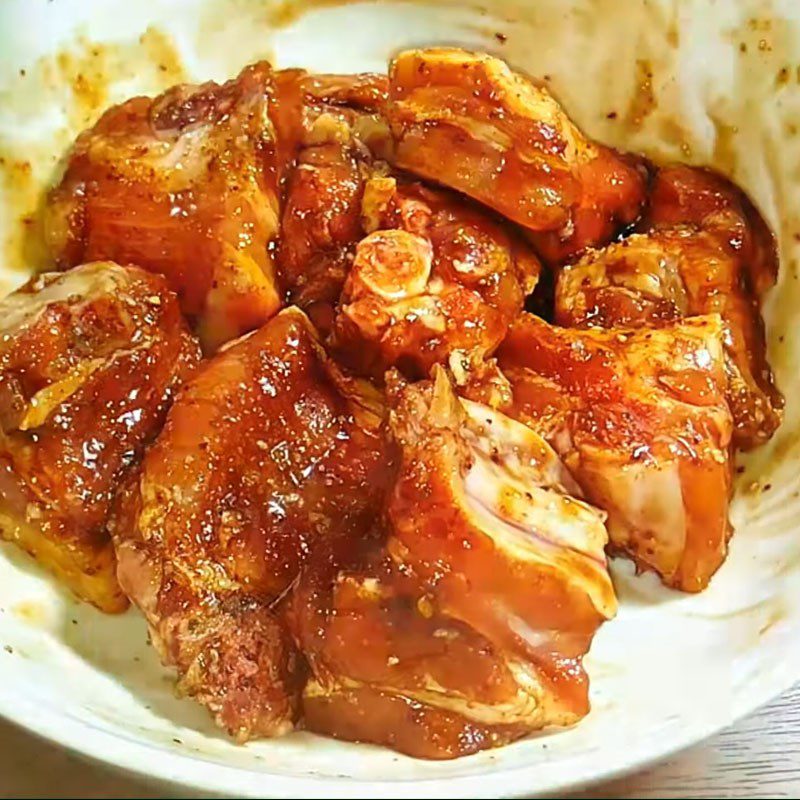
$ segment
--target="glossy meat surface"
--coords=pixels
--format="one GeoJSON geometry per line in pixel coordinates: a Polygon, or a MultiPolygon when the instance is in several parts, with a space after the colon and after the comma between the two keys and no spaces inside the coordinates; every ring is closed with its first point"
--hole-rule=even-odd
{"type": "Polygon", "coordinates": [[[361,204],[365,182],[377,167],[376,160],[385,150],[390,135],[379,111],[385,100],[386,76],[308,76],[300,83],[303,94],[303,116],[296,163],[288,177],[277,255],[281,281],[291,301],[304,309],[321,332],[328,333],[333,322],[333,313],[353,257],[356,242],[362,237],[361,204]]]}
{"type": "Polygon", "coordinates": [[[157,434],[173,394],[199,361],[198,348],[181,318],[176,300],[161,277],[106,262],[83,265],[69,272],[40,275],[0,302],[0,534],[23,547],[81,598],[108,612],[122,611],[128,604],[117,583],[113,550],[107,530],[107,519],[117,484],[141,456],[144,446],[157,434]]]}
{"type": "Polygon", "coordinates": [[[358,243],[336,314],[333,339],[338,357],[357,371],[381,378],[386,369],[396,366],[411,378],[425,377],[435,363],[444,363],[454,350],[480,356],[493,353],[536,282],[541,267],[525,241],[467,201],[450,194],[386,176],[371,178],[364,187],[361,219],[368,235],[358,243]]]}
{"type": "Polygon", "coordinates": [[[419,758],[453,758],[505,743],[542,724],[541,696],[526,679],[530,671],[523,663],[509,658],[469,627],[434,611],[428,597],[387,559],[373,559],[338,572],[333,581],[323,587],[301,583],[294,600],[294,626],[313,673],[302,694],[306,728],[340,738],[382,744],[419,758]]]}
{"type": "Polygon", "coordinates": [[[119,503],[113,527],[121,586],[144,613],[163,662],[178,668],[181,689],[208,707],[218,723],[239,739],[283,733],[292,727],[303,676],[297,656],[275,606],[292,585],[302,564],[311,556],[330,557],[371,532],[392,472],[382,433],[383,399],[369,384],[345,378],[327,356],[306,316],[290,307],[254,333],[229,345],[204,365],[169,412],[166,424],[119,503]]]}
{"type": "Polygon", "coordinates": [[[534,665],[541,681],[543,722],[573,721],[587,712],[585,677],[579,663],[601,621],[613,616],[617,607],[603,552],[606,541],[603,514],[575,497],[579,489],[549,445],[529,428],[481,404],[458,400],[444,371],[438,366],[430,383],[413,385],[402,391],[391,416],[392,431],[402,453],[400,472],[387,510],[392,529],[387,548],[398,565],[422,582],[435,609],[474,628],[499,648],[534,665]]]}
{"type": "Polygon", "coordinates": [[[451,758],[498,746],[544,726],[571,724],[588,712],[587,679],[580,662],[598,625],[617,610],[603,551],[606,539],[602,513],[568,494],[578,490],[550,447],[534,431],[480,404],[459,401],[442,367],[434,368],[434,380],[406,386],[393,374],[388,387],[394,403],[391,425],[401,464],[388,509],[386,542],[352,553],[349,563],[328,579],[317,572],[303,575],[293,595],[290,616],[292,630],[308,660],[311,676],[302,696],[307,728],[345,739],[386,744],[420,758],[451,758]]]}
{"type": "Polygon", "coordinates": [[[711,170],[681,165],[673,165],[658,169],[651,185],[647,211],[639,226],[645,230],[669,228],[682,225],[687,225],[717,235],[737,256],[742,269],[741,281],[743,286],[758,299],[776,282],[779,265],[776,240],[763,217],[744,192],[718,173],[711,170]]]}
{"type": "Polygon", "coordinates": [[[550,262],[559,262],[588,246],[605,243],[621,228],[637,220],[646,194],[646,172],[634,161],[585,138],[546,89],[513,72],[499,59],[455,49],[429,49],[401,52],[390,65],[390,100],[387,111],[396,144],[395,165],[469,195],[530,230],[541,255],[550,262]]]}
{"type": "Polygon", "coordinates": [[[620,553],[682,592],[703,591],[727,555],[734,449],[761,445],[780,425],[783,403],[769,368],[760,303],[777,276],[776,240],[744,192],[711,170],[678,165],[660,167],[590,140],[544,86],[490,56],[453,48],[429,48],[398,53],[386,74],[313,74],[257,62],[224,84],[183,85],[110,108],[74,145],[45,204],[45,233],[60,272],[42,276],[0,303],[0,535],[21,545],[76,593],[106,611],[123,611],[131,600],[144,615],[157,656],[176,674],[178,693],[194,698],[236,742],[282,735],[296,728],[430,759],[451,759],[498,747],[545,728],[575,725],[591,710],[585,660],[598,628],[618,611],[607,558],[620,553]]]}
{"type": "Polygon", "coordinates": [[[269,244],[277,237],[279,221],[279,186],[291,142],[294,74],[289,72],[280,81],[267,63],[249,66],[236,78],[223,85],[176,86],[154,99],[138,97],[108,110],[95,125],[80,136],[69,154],[66,173],[48,198],[48,237],[58,264],[63,268],[98,258],[133,264],[164,275],[179,297],[183,311],[196,326],[205,350],[212,351],[227,340],[264,323],[281,305],[269,244]]]}
{"type": "Polygon", "coordinates": [[[651,329],[574,330],[551,326],[531,314],[521,316],[498,352],[498,360],[513,389],[513,402],[505,411],[538,431],[552,443],[590,501],[607,512],[611,548],[631,556],[640,568],[655,570],[667,585],[687,591],[701,591],[725,558],[731,530],[727,515],[731,488],[731,454],[732,419],[725,399],[726,379],[723,348],[723,326],[719,315],[692,318],[651,329]]]}
{"type": "Polygon", "coordinates": [[[783,399],[775,386],[767,358],[764,326],[757,298],[746,275],[747,265],[717,232],[683,226],[659,228],[650,233],[633,235],[600,251],[591,251],[578,262],[562,269],[557,280],[556,303],[556,321],[563,325],[600,327],[658,325],[690,315],[720,313],[725,325],[725,359],[728,376],[727,398],[735,422],[734,443],[745,450],[761,444],[775,432],[782,418],[783,399]]]}

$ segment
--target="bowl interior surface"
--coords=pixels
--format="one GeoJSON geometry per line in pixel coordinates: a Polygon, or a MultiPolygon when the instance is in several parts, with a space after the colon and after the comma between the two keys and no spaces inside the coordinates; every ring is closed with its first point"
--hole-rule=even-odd
{"type": "Polygon", "coordinates": [[[604,778],[652,760],[706,737],[800,679],[800,338],[792,334],[800,313],[800,135],[800,7],[791,2],[545,0],[337,3],[270,2],[266,0],[181,0],[132,3],[110,0],[8,0],[0,5],[0,292],[8,291],[47,262],[34,214],[70,140],[108,105],[136,93],[154,93],[180,80],[225,79],[250,61],[268,57],[279,65],[330,71],[383,70],[390,55],[405,46],[448,43],[492,52],[545,81],[585,131],[602,141],[656,158],[716,166],[746,188],[780,237],[782,274],[765,307],[772,363],[787,400],[785,423],[770,444],[740,461],[730,557],[705,593],[694,597],[666,590],[650,575],[636,576],[627,561],[612,564],[621,606],[618,617],[599,631],[587,663],[592,682],[593,712],[576,728],[532,737],[505,748],[450,762],[420,762],[380,748],[341,743],[303,733],[237,747],[214,729],[203,710],[173,695],[172,680],[147,644],[145,624],[135,611],[113,618],[76,603],[18,550],[0,545],[0,713],[54,740],[125,768],[214,792],[265,796],[495,796],[546,792],[604,778]]]}

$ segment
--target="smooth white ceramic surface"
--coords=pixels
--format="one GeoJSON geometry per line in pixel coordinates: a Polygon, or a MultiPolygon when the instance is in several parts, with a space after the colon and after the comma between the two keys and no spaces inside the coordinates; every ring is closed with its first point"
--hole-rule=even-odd
{"type": "Polygon", "coordinates": [[[35,218],[23,224],[21,217],[34,211],[68,141],[109,103],[138,91],[152,92],[180,79],[224,78],[257,57],[324,70],[381,69],[390,53],[410,44],[457,43],[494,52],[547,81],[579,123],[599,139],[657,157],[716,165],[747,188],[774,226],[781,240],[782,273],[766,307],[772,360],[788,400],[786,422],[773,442],[748,459],[732,514],[737,529],[730,557],[706,593],[691,597],[662,589],[651,576],[636,577],[624,561],[613,565],[622,611],[598,634],[589,660],[594,711],[573,730],[533,737],[502,749],[443,764],[415,761],[379,748],[343,744],[305,734],[238,747],[219,735],[193,703],[174,699],[169,678],[146,643],[145,626],[135,612],[108,618],[75,603],[11,546],[0,546],[0,713],[58,742],[125,768],[215,792],[265,796],[511,796],[547,792],[595,780],[644,764],[705,737],[800,679],[800,340],[793,329],[800,315],[800,137],[800,8],[795,2],[559,0],[496,2],[362,3],[314,8],[256,0],[126,2],[122,0],[4,0],[0,5],[0,232],[3,244],[0,288],[7,291],[43,260],[35,218]]]}

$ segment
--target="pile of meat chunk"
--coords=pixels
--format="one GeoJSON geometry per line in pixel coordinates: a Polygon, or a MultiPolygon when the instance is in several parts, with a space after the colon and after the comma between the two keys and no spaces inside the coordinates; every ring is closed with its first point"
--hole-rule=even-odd
{"type": "Polygon", "coordinates": [[[179,690],[199,701],[237,741],[305,728],[344,739],[380,743],[417,757],[451,758],[509,742],[534,730],[577,723],[590,709],[583,658],[598,627],[617,612],[606,554],[623,555],[679,591],[702,591],[726,557],[733,452],[765,442],[780,424],[782,403],[767,363],[760,300],[777,278],[773,235],[743,192],[713,172],[677,165],[657,167],[586,139],[546,90],[489,56],[447,48],[403,52],[383,75],[316,75],[255,64],[224,85],[177,86],[155,99],[139,97],[110,109],[73,144],[64,175],[46,199],[46,230],[57,270],[37,277],[0,303],[0,533],[31,553],[81,598],[110,613],[137,605],[161,659],[177,672],[179,690]]]}

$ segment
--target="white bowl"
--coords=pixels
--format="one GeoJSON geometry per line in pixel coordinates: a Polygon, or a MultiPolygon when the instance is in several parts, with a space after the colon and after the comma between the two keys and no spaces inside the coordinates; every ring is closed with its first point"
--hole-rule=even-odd
{"type": "Polygon", "coordinates": [[[565,789],[633,769],[704,738],[779,693],[800,677],[800,444],[798,440],[800,353],[792,328],[799,310],[800,140],[795,127],[800,116],[800,7],[790,1],[773,3],[773,18],[760,17],[761,2],[546,0],[491,3],[491,11],[471,2],[385,3],[318,7],[253,0],[127,2],[123,0],[5,0],[0,6],[0,138],[4,291],[20,281],[43,258],[19,217],[33,211],[68,141],[109,103],[139,91],[154,92],[179,79],[225,78],[256,57],[323,70],[383,69],[388,55],[406,45],[451,42],[498,53],[514,65],[546,79],[580,125],[603,141],[663,158],[718,166],[749,190],[780,236],[783,272],[766,308],[772,361],[787,399],[786,422],[772,442],[747,460],[732,513],[737,530],[729,558],[706,592],[696,597],[666,591],[650,576],[635,577],[627,562],[613,565],[621,602],[620,616],[600,631],[588,660],[594,711],[575,729],[533,737],[502,749],[446,763],[418,762],[384,749],[340,743],[304,734],[237,747],[213,729],[202,709],[173,697],[170,676],[159,667],[137,612],[110,618],[76,604],[23,555],[8,545],[0,549],[0,713],[46,737],[117,766],[207,791],[256,796],[512,796],[565,789]]]}

